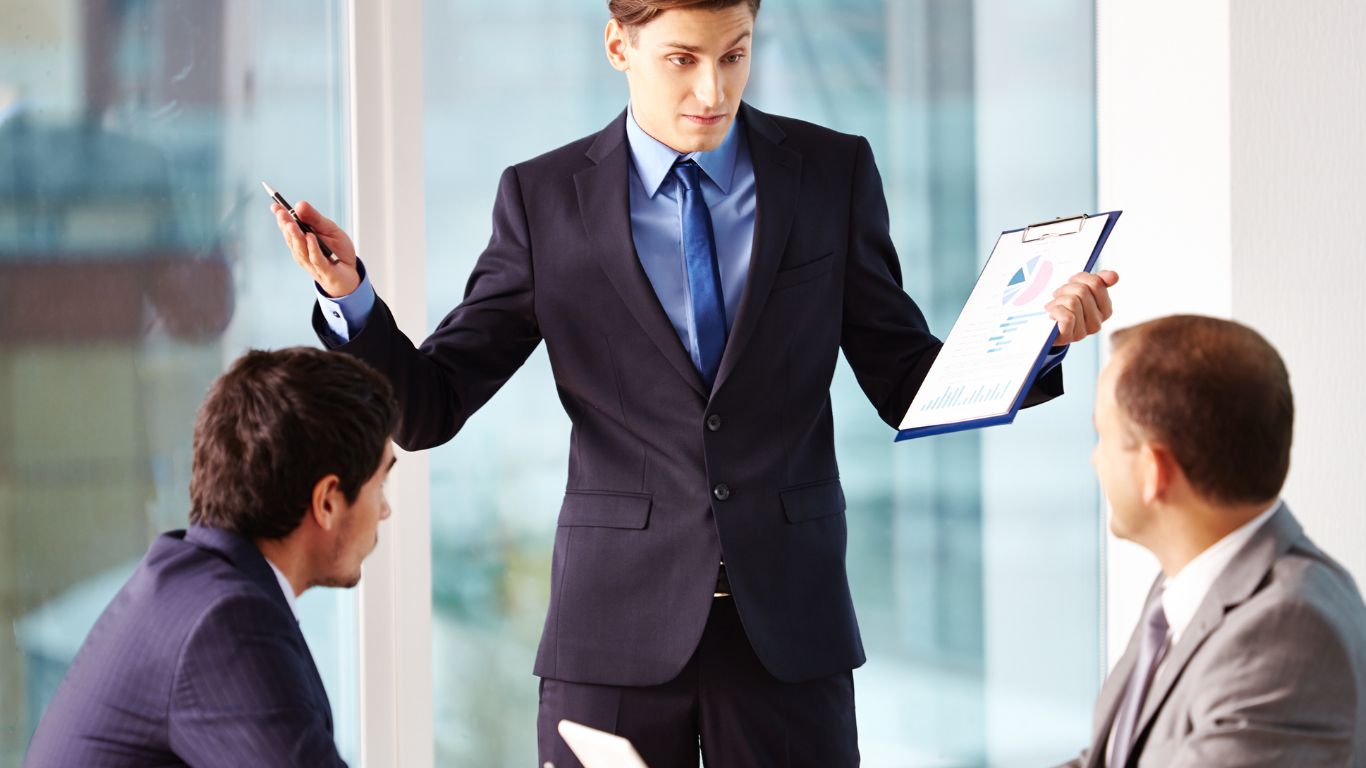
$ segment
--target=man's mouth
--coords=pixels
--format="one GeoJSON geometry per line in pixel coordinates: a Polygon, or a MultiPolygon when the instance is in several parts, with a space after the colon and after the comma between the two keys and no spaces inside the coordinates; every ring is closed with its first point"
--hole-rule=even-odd
{"type": "Polygon", "coordinates": [[[686,114],[685,118],[700,126],[710,126],[717,125],[725,119],[726,114],[708,115],[698,115],[686,114]]]}

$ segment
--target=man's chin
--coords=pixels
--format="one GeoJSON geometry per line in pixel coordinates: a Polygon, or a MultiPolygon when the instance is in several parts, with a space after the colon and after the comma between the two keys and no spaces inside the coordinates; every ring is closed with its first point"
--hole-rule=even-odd
{"type": "Polygon", "coordinates": [[[1126,525],[1112,514],[1109,523],[1109,531],[1116,537],[1122,540],[1133,542],[1132,532],[1126,525]]]}
{"type": "Polygon", "coordinates": [[[685,125],[680,137],[680,142],[686,147],[678,148],[686,154],[697,152],[708,152],[719,148],[725,139],[733,120],[727,120],[714,126],[701,126],[689,123],[685,125]]]}
{"type": "Polygon", "coordinates": [[[361,579],[361,573],[358,571],[353,574],[342,576],[331,576],[321,579],[315,583],[315,586],[343,589],[350,589],[356,587],[359,583],[361,579]]]}

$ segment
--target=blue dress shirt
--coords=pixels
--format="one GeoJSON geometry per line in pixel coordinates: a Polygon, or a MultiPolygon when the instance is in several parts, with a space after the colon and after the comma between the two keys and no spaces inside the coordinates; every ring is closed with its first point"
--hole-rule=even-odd
{"type": "MultiPolygon", "coordinates": [[[[683,254],[679,183],[670,170],[682,155],[643,132],[628,108],[626,131],[633,162],[629,166],[629,193],[633,239],[640,262],[678,336],[700,370],[700,352],[689,321],[691,306],[683,254]]],[[[703,169],[703,196],[711,213],[728,332],[732,326],[746,285],[753,243],[755,216],[755,178],[743,129],[736,121],[717,150],[687,154],[703,169]]],[[[335,299],[318,290],[318,301],[335,341],[342,344],[364,327],[375,300],[373,287],[361,266],[361,284],[352,294],[335,299]]]]}
{"type": "Polygon", "coordinates": [[[702,369],[699,347],[689,316],[692,309],[682,241],[680,181],[670,171],[680,158],[694,160],[702,170],[702,194],[711,214],[727,329],[731,329],[746,285],[753,244],[755,217],[755,178],[742,125],[736,120],[718,149],[683,155],[645,133],[628,109],[626,132],[632,159],[629,169],[629,194],[632,232],[637,255],[662,307],[696,367],[702,369]]]}
{"type": "MultiPolygon", "coordinates": [[[[714,150],[683,155],[650,136],[639,126],[628,107],[626,130],[632,161],[629,166],[629,196],[632,233],[638,258],[665,312],[694,364],[700,369],[700,352],[689,321],[691,308],[682,242],[679,182],[670,170],[680,157],[695,160],[703,172],[703,196],[711,213],[728,332],[732,326],[746,286],[753,244],[756,206],[755,176],[743,127],[738,118],[719,147],[714,150]]],[[[344,343],[366,326],[376,295],[360,263],[361,283],[353,293],[341,298],[329,297],[318,287],[318,301],[335,343],[344,343]]],[[[1066,347],[1048,354],[1040,376],[1055,367],[1065,355],[1066,347]]]]}

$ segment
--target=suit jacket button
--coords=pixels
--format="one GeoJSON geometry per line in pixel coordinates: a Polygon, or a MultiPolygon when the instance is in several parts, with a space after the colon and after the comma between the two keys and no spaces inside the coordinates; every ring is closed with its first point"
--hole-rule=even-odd
{"type": "Polygon", "coordinates": [[[706,425],[707,429],[713,432],[719,432],[722,426],[722,419],[720,415],[716,414],[712,414],[706,418],[706,425]]]}
{"type": "Polygon", "coordinates": [[[726,483],[722,483],[715,486],[713,490],[713,494],[716,499],[720,501],[725,501],[731,496],[731,490],[726,483]]]}

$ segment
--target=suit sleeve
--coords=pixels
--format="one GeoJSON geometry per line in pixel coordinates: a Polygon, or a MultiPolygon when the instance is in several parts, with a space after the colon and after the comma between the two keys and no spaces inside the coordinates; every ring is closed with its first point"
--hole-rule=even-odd
{"type": "Polygon", "coordinates": [[[337,752],[330,724],[330,709],[316,682],[313,661],[303,649],[281,608],[260,595],[229,595],[212,605],[187,639],[178,664],[169,713],[171,747],[186,763],[197,768],[225,768],[248,765],[269,768],[293,766],[346,766],[337,752]]]}
{"type": "Polygon", "coordinates": [[[313,311],[313,327],[325,345],[355,355],[389,377],[402,410],[396,442],[406,450],[419,450],[442,444],[455,435],[466,421],[520,368],[541,340],[534,304],[534,285],[529,232],[517,170],[509,168],[502,175],[494,208],[492,236],[468,280],[463,301],[444,318],[432,335],[417,348],[398,328],[389,307],[378,297],[363,329],[345,344],[336,344],[316,304],[313,311]]]}
{"type": "MultiPolygon", "coordinates": [[[[930,331],[923,313],[903,289],[899,261],[890,235],[888,211],[882,182],[867,140],[859,136],[857,142],[849,217],[850,224],[841,345],[860,385],[884,421],[895,428],[903,418],[942,345],[930,331]]],[[[1062,393],[1061,365],[1040,376],[1026,397],[1025,407],[1044,402],[1062,393]]]]}
{"type": "Polygon", "coordinates": [[[1171,768],[1192,768],[1215,765],[1262,766],[1310,765],[1317,766],[1345,766],[1351,764],[1355,727],[1359,705],[1352,659],[1340,633],[1317,607],[1290,602],[1279,606],[1219,647],[1222,654],[1209,665],[1213,673],[1202,680],[1191,714],[1192,731],[1172,757],[1171,768]]]}

